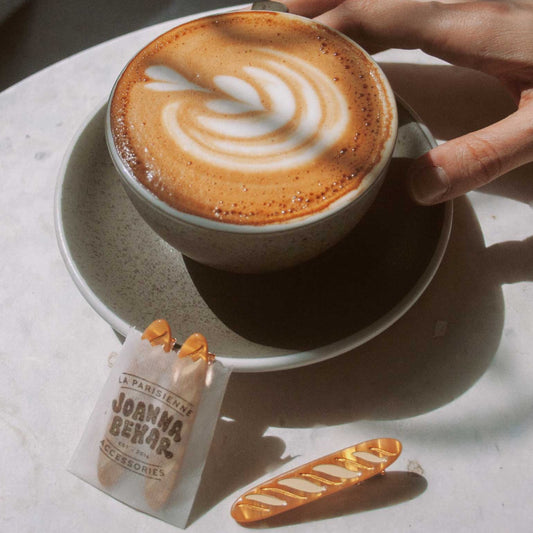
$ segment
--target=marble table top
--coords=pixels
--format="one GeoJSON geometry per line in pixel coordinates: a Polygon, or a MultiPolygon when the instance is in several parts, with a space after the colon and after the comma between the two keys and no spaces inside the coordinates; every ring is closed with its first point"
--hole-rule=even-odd
{"type": "MultiPolygon", "coordinates": [[[[402,440],[404,452],[388,473],[338,497],[322,501],[297,514],[289,514],[275,524],[276,530],[301,532],[392,531],[445,532],[454,531],[531,532],[533,475],[533,169],[530,164],[455,202],[454,221],[449,245],[439,271],[419,301],[395,324],[365,345],[330,360],[302,368],[276,372],[233,375],[230,380],[188,530],[198,532],[242,530],[228,515],[231,504],[245,489],[288,468],[367,439],[385,436],[402,440]]],[[[1,280],[0,421],[0,530],[22,532],[171,531],[175,528],[115,501],[67,472],[67,465],[109,371],[109,355],[120,349],[121,340],[81,296],[65,268],[56,242],[53,207],[55,187],[62,160],[76,132],[89,114],[105,100],[120,69],[138,48],[177,22],[171,21],[117,38],[57,63],[0,93],[0,171],[2,186],[0,217],[1,280]]],[[[510,99],[494,81],[482,75],[452,67],[416,51],[389,50],[377,56],[395,89],[419,114],[440,142],[500,119],[513,108],[510,99]]]]}

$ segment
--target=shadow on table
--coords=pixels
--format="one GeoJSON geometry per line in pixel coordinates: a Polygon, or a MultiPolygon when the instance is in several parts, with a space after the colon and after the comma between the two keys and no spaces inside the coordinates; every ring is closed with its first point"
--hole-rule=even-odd
{"type": "Polygon", "coordinates": [[[225,326],[242,337],[260,345],[286,349],[296,353],[317,349],[348,338],[357,333],[376,328],[386,314],[400,307],[404,299],[409,299],[434,256],[446,218],[444,205],[427,208],[414,205],[406,192],[404,182],[411,159],[403,157],[394,157],[378,197],[357,227],[340,243],[318,257],[292,269],[264,274],[248,275],[225,272],[201,265],[187,258],[184,259],[191,279],[209,308],[225,326]]]}
{"type": "MultiPolygon", "coordinates": [[[[342,356],[304,368],[261,374],[234,374],[229,382],[221,413],[225,418],[218,426],[194,511],[195,516],[201,515],[222,499],[278,467],[291,458],[281,459],[285,444],[278,438],[263,436],[268,427],[308,427],[343,424],[360,420],[395,420],[423,414],[451,402],[475,384],[488,368],[499,346],[504,326],[504,306],[502,284],[533,280],[533,239],[486,246],[475,212],[466,197],[455,201],[454,225],[447,251],[441,266],[430,286],[414,306],[388,330],[364,345],[342,356]]],[[[483,75],[446,66],[385,65],[385,69],[396,91],[417,110],[437,138],[448,139],[493,122],[513,110],[512,104],[501,88],[483,75]]],[[[296,514],[289,514],[274,525],[286,525],[378,508],[415,497],[425,490],[426,480],[401,472],[394,472],[381,479],[365,483],[365,492],[355,489],[340,498],[327,499],[319,506],[303,508],[296,514]],[[355,495],[365,497],[362,503],[355,495]]],[[[533,168],[526,166],[484,188],[482,192],[499,195],[530,204],[533,197],[533,181],[523,179],[533,168]]],[[[470,439],[470,427],[437,428],[443,439],[470,439]]],[[[501,416],[488,416],[485,423],[493,434],[506,430],[501,416]]],[[[517,403],[513,416],[516,424],[528,423],[532,413],[517,403]]]]}

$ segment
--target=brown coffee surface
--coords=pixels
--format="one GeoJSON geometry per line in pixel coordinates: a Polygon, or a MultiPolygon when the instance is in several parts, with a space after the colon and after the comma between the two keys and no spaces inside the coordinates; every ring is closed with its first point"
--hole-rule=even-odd
{"type": "Polygon", "coordinates": [[[126,68],[115,89],[111,104],[111,127],[118,154],[137,179],[163,201],[181,211],[228,223],[260,225],[289,221],[321,211],[345,195],[364,190],[369,183],[364,178],[380,158],[385,143],[390,135],[391,113],[377,69],[355,45],[332,30],[302,18],[277,13],[241,12],[208,17],[191,22],[167,32],[143,49],[126,68]]]}

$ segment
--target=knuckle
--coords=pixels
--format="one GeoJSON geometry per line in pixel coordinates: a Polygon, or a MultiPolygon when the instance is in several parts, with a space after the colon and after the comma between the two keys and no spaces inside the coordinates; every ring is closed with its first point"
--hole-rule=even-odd
{"type": "Polygon", "coordinates": [[[463,165],[472,183],[476,186],[480,186],[487,183],[501,174],[503,170],[503,161],[501,156],[494,146],[492,142],[480,137],[476,137],[468,140],[463,144],[463,149],[461,154],[463,165]]]}
{"type": "Polygon", "coordinates": [[[497,2],[490,2],[486,3],[485,8],[489,14],[497,18],[508,16],[517,12],[518,6],[511,2],[495,1],[497,2]]]}
{"type": "Polygon", "coordinates": [[[449,61],[483,71],[487,69],[487,61],[498,55],[498,48],[510,38],[512,43],[516,40],[518,16],[518,8],[513,2],[493,1],[450,3],[431,2],[427,5],[431,7],[435,14],[431,18],[432,23],[428,27],[428,43],[426,47],[428,53],[439,56],[444,53],[449,61]],[[470,47],[465,48],[467,39],[471,40],[470,47]]]}

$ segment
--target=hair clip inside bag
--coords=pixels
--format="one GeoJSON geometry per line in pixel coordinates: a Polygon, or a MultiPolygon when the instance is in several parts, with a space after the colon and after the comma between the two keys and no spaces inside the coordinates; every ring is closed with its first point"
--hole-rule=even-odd
{"type": "Polygon", "coordinates": [[[261,484],[242,495],[232,506],[231,515],[237,522],[244,523],[265,519],[306,504],[362,482],[382,472],[398,458],[402,449],[401,443],[397,440],[389,438],[381,438],[363,442],[328,455],[287,472],[261,484]]]}
{"type": "Polygon", "coordinates": [[[173,349],[179,348],[178,354],[178,358],[189,357],[195,362],[200,358],[204,359],[207,363],[211,364],[215,358],[214,354],[210,353],[207,348],[207,343],[204,337],[200,334],[196,333],[192,335],[182,345],[176,344],[176,339],[172,337],[170,326],[166,320],[159,319],[152,322],[145,330],[141,338],[148,341],[154,346],[158,345],[162,346],[163,350],[168,353],[173,349]]]}

